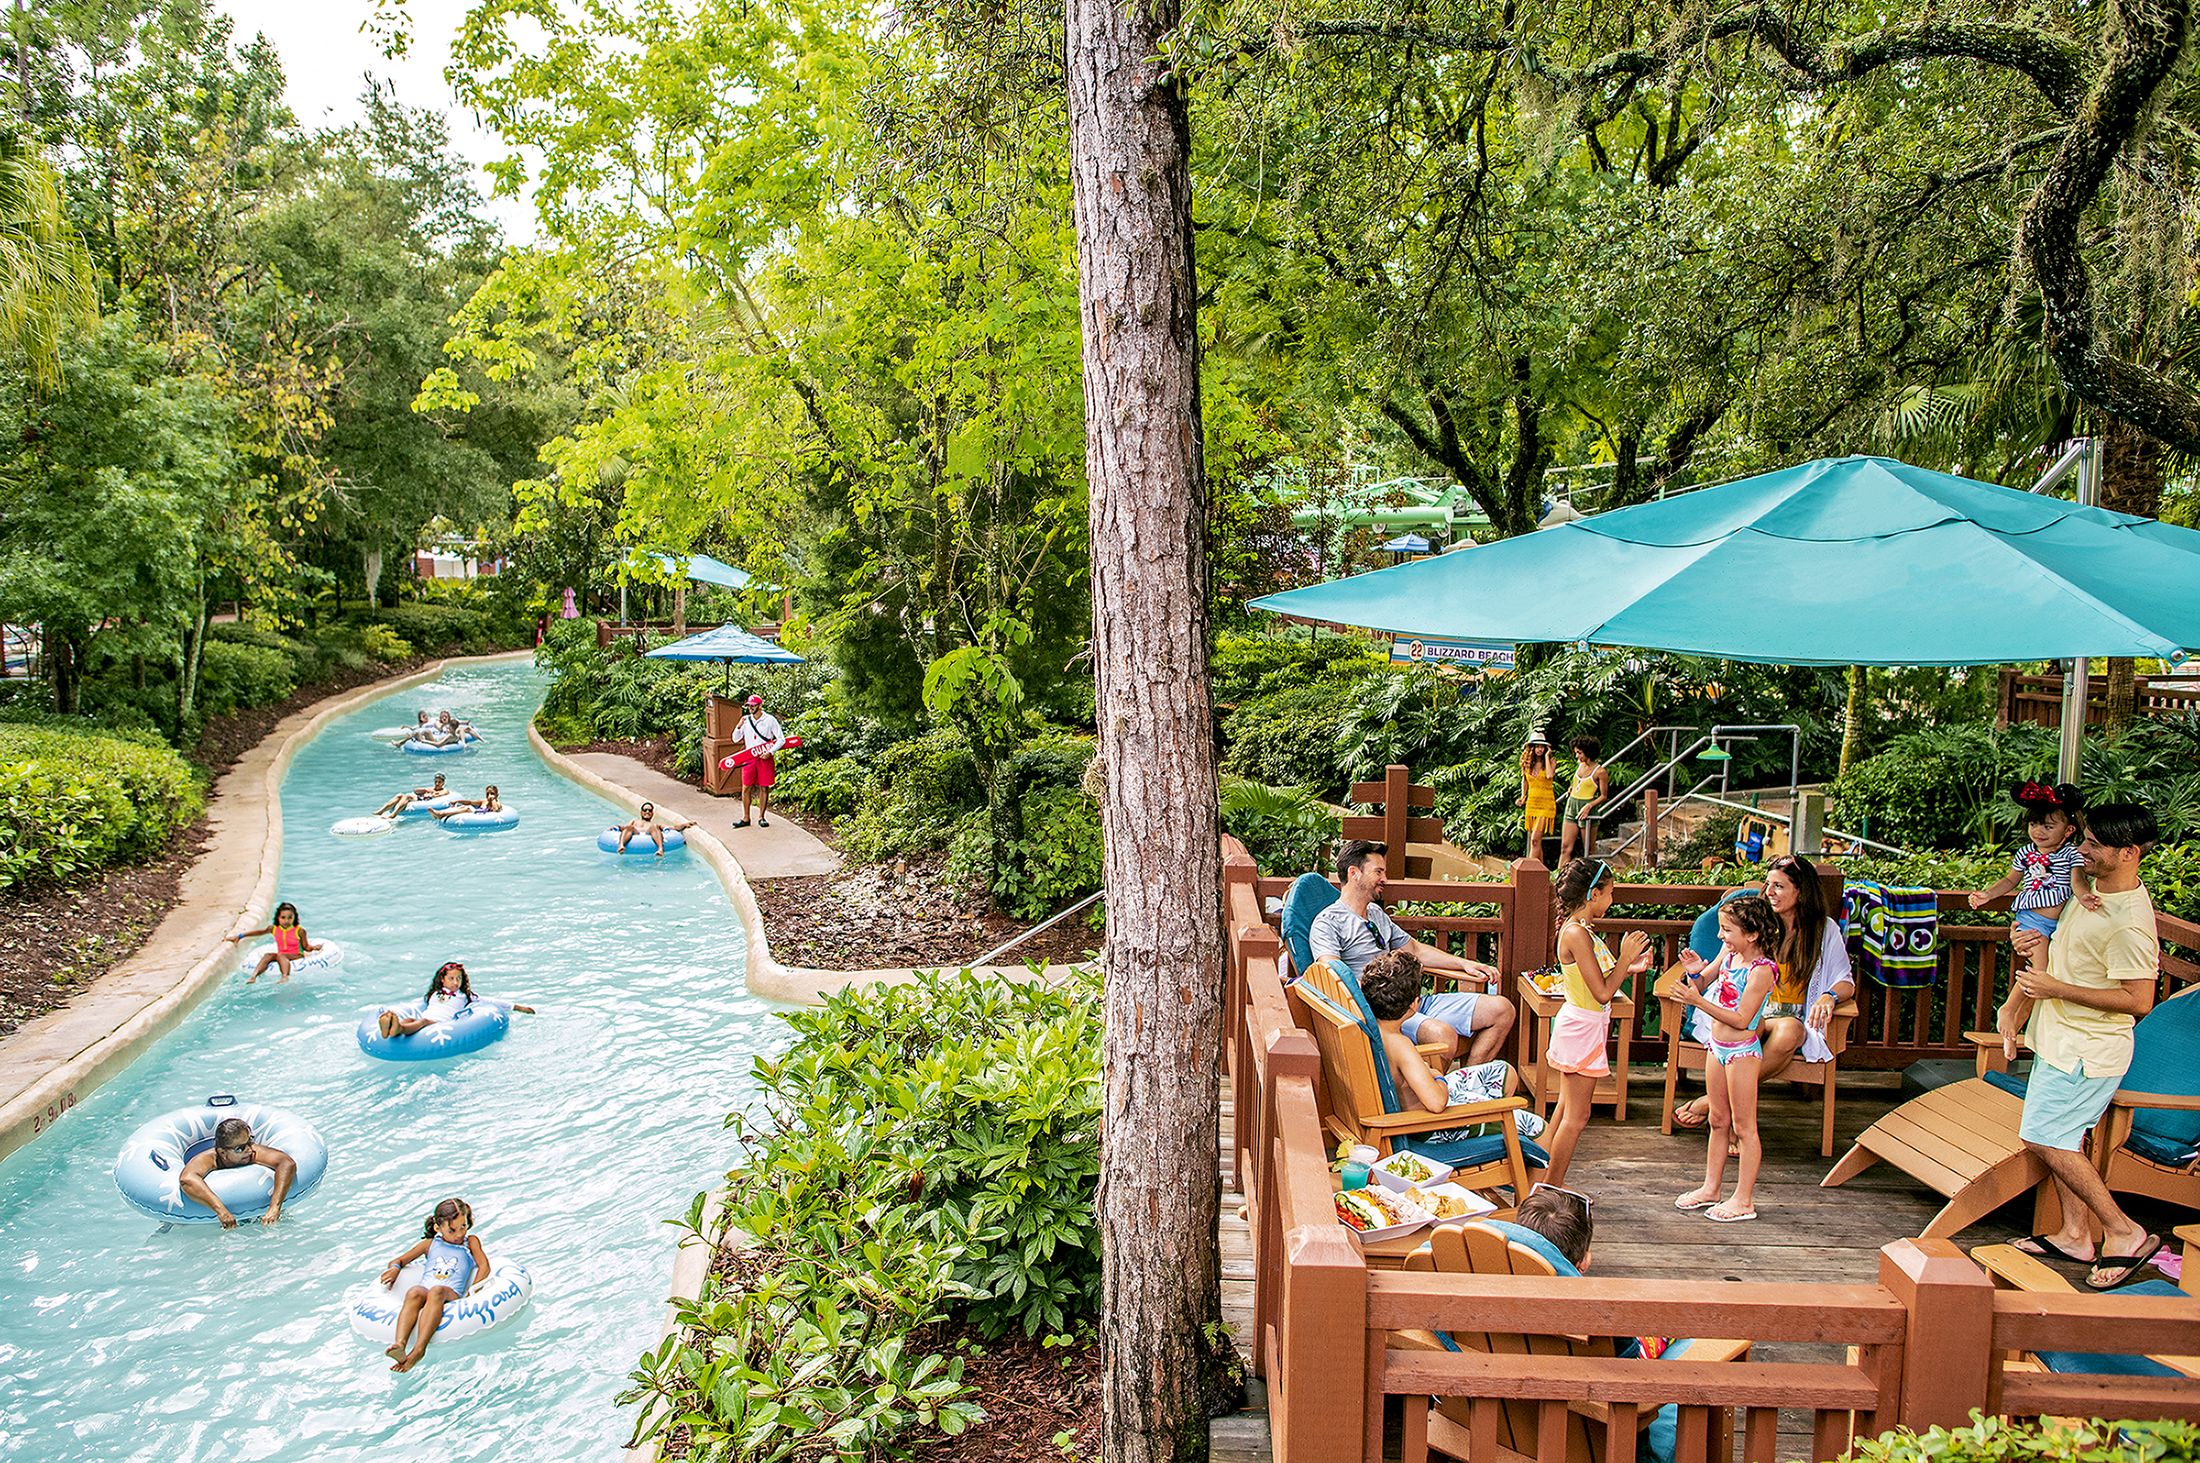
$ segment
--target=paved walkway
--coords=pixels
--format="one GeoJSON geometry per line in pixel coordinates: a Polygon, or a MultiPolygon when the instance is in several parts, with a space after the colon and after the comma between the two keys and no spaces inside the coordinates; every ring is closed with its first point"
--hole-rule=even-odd
{"type": "Polygon", "coordinates": [[[660,812],[699,822],[724,843],[751,880],[832,873],[840,867],[839,855],[790,818],[776,817],[769,827],[732,828],[731,824],[739,817],[740,799],[714,796],[691,784],[676,781],[638,759],[614,752],[565,753],[573,763],[654,802],[660,812]]]}

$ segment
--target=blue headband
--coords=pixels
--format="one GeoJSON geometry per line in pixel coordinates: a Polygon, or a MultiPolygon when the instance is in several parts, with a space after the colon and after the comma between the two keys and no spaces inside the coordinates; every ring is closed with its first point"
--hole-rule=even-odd
{"type": "Polygon", "coordinates": [[[1608,870],[1608,866],[1598,861],[1591,882],[1585,891],[1584,897],[1593,893],[1604,875],[1608,870]]]}

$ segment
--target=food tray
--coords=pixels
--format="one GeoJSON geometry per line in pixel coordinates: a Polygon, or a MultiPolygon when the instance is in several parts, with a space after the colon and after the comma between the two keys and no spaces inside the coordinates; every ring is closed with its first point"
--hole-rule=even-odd
{"type": "Polygon", "coordinates": [[[1364,1244],[1385,1240],[1408,1234],[1430,1223],[1433,1216],[1400,1194],[1373,1188],[1338,1193],[1335,1197],[1336,1211],[1340,1222],[1364,1244]],[[1379,1207],[1387,1207],[1398,1221],[1391,1224],[1356,1228],[1353,1214],[1355,1202],[1363,1198],[1379,1207]]]}
{"type": "Polygon", "coordinates": [[[1495,1211],[1496,1205],[1475,1192],[1455,1183],[1445,1182],[1420,1186],[1406,1195],[1407,1199],[1430,1212],[1434,1221],[1439,1224],[1461,1222],[1479,1218],[1495,1211]],[[1460,1212],[1445,1213],[1442,1209],[1463,1206],[1460,1212]],[[1452,1201],[1441,1204],[1437,1201],[1452,1201]]]}
{"type": "Polygon", "coordinates": [[[1401,1193],[1408,1189],[1444,1183],[1454,1171],[1453,1166],[1441,1163],[1424,1155],[1398,1150],[1370,1166],[1370,1177],[1387,1190],[1401,1193]]]}

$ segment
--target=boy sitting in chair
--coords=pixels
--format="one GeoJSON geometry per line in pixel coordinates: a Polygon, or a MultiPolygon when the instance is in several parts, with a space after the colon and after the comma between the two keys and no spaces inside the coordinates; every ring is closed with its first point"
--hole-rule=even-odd
{"type": "MultiPolygon", "coordinates": [[[[1386,951],[1369,960],[1360,974],[1360,985],[1381,1036],[1383,1049],[1403,1101],[1408,1097],[1426,1112],[1441,1112],[1451,1105],[1488,1101],[1506,1095],[1511,1073],[1503,1059],[1460,1067],[1439,1078],[1403,1027],[1418,1007],[1427,982],[1423,967],[1414,950],[1403,948],[1386,951]]],[[[1515,1127],[1523,1137],[1533,1138],[1543,1131],[1544,1121],[1529,1108],[1514,1112],[1515,1127]]],[[[1428,1136],[1431,1141],[1442,1141],[1476,1131],[1472,1127],[1428,1136]]]]}

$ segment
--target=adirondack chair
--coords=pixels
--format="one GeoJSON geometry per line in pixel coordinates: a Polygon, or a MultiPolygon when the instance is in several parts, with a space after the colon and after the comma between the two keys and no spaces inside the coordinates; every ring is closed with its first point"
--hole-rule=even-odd
{"type": "MultiPolygon", "coordinates": [[[[2200,1379],[2200,1357],[2102,1353],[2047,1352],[2026,1354],[2024,1362],[2053,1373],[2189,1379],[2200,1379]]],[[[2036,1257],[2005,1244],[1975,1247],[1970,1255],[2001,1287],[2036,1294],[2082,1293],[2061,1274],[2036,1257]]],[[[2183,1250],[2183,1285],[2155,1277],[2118,1287],[2114,1294],[2120,1297],[2154,1297],[2183,1298],[2200,1295],[2200,1273],[2192,1268],[2200,1256],[2200,1226],[2183,1226],[2176,1233],[2183,1250]]]]}
{"type": "MultiPolygon", "coordinates": [[[[1515,1224],[1492,1219],[1439,1228],[1405,1262],[1406,1270],[1572,1279],[1581,1273],[1542,1235],[1515,1224]]],[[[1392,1343],[1400,1349],[1447,1350],[1484,1353],[1617,1359],[1621,1351],[1612,1338],[1548,1336],[1450,1330],[1396,1332],[1392,1343]]],[[[1426,1463],[1432,1451],[1462,1460],[1470,1458],[1471,1400],[1463,1397],[1407,1398],[1400,1463],[1426,1463]]],[[[1505,1463],[1550,1463],[1540,1451],[1540,1404],[1530,1400],[1500,1399],[1496,1437],[1497,1457],[1505,1463]]],[[[1611,1453],[1609,1434],[1614,1421],[1609,1404],[1583,1401],[1570,1404],[1567,1424],[1566,1463],[1602,1463],[1611,1453]]],[[[1619,1450],[1667,1463],[1675,1458],[1679,1408],[1670,1404],[1642,1415],[1642,1447],[1619,1450]]],[[[1747,1341],[1678,1341],[1666,1355],[1708,1361],[1744,1361],[1751,1346],[1747,1341]]],[[[1731,1442],[1723,1436],[1708,1439],[1710,1457],[1731,1457],[1731,1442]]]]}
{"type": "Polygon", "coordinates": [[[1316,963],[1291,989],[1294,1006],[1314,1035],[1322,1057],[1326,1105],[1323,1117],[1333,1142],[1371,1145],[1384,1153],[1403,1148],[1456,1167],[1453,1180],[1473,1189],[1509,1184],[1516,1196],[1528,1193],[1528,1166],[1547,1167],[1549,1159],[1543,1149],[1518,1137],[1513,1114],[1528,1104],[1512,1092],[1515,1075],[1508,1070],[1505,1096],[1486,1101],[1452,1105],[1435,1114],[1401,1099],[1372,1015],[1362,998],[1331,963],[1316,963]],[[1448,1130],[1485,1126],[1493,1130],[1471,1136],[1436,1138],[1448,1130]]]}
{"type": "MultiPolygon", "coordinates": [[[[1953,1235],[2001,1205],[2037,1189],[2035,1228],[2052,1228],[2055,1213],[2043,1163],[2019,1139],[2024,1080],[1991,1068],[2001,1063],[2000,1039],[1990,1033],[1970,1033],[1979,1050],[1982,1075],[1935,1090],[1904,1104],[1872,1124],[1821,1183],[1834,1187],[1882,1160],[1925,1183],[1949,1201],[1924,1230],[1925,1239],[1953,1235]]],[[[2190,988],[2158,1004],[2135,1028],[2133,1062],[2090,1142],[2094,1161],[2112,1191],[2143,1194],[2191,1209],[2200,1209],[2200,988],[2190,988]]]]}
{"type": "MultiPolygon", "coordinates": [[[[1667,1046],[1666,1076],[1661,1117],[1661,1132],[1670,1135],[1675,1129],[1674,1117],[1680,1076],[1685,1071],[1701,1073],[1708,1056],[1704,1045],[1686,1037],[1688,1009],[1670,994],[1686,973],[1677,962],[1663,973],[1654,987],[1661,1003],[1660,1029],[1667,1046]]],[[[1807,1063],[1799,1055],[1775,1078],[1821,1089],[1821,1156],[1832,1157],[1835,1130],[1838,1062],[1848,1043],[1850,1029],[1860,1012],[1853,998],[1837,1005],[1824,1035],[1833,1060],[1807,1063]]],[[[1689,947],[1708,960],[1719,951],[1717,905],[1698,916],[1690,932],[1689,947]],[[1704,946],[1708,929],[1708,954],[1704,946]]]]}
{"type": "MultiPolygon", "coordinates": [[[[1315,966],[1310,944],[1310,928],[1315,917],[1340,897],[1337,887],[1321,874],[1307,873],[1298,877],[1287,892],[1279,917],[1279,932],[1284,940],[1294,976],[1304,973],[1315,966]]],[[[1364,1010],[1365,1003],[1349,970],[1340,965],[1334,970],[1351,992],[1351,1006],[1364,1010]]],[[[1416,1047],[1435,1064],[1437,1058],[1449,1049],[1444,1043],[1422,1042],[1416,1047]]],[[[1433,972],[1438,978],[1447,973],[1433,972]]]]}

